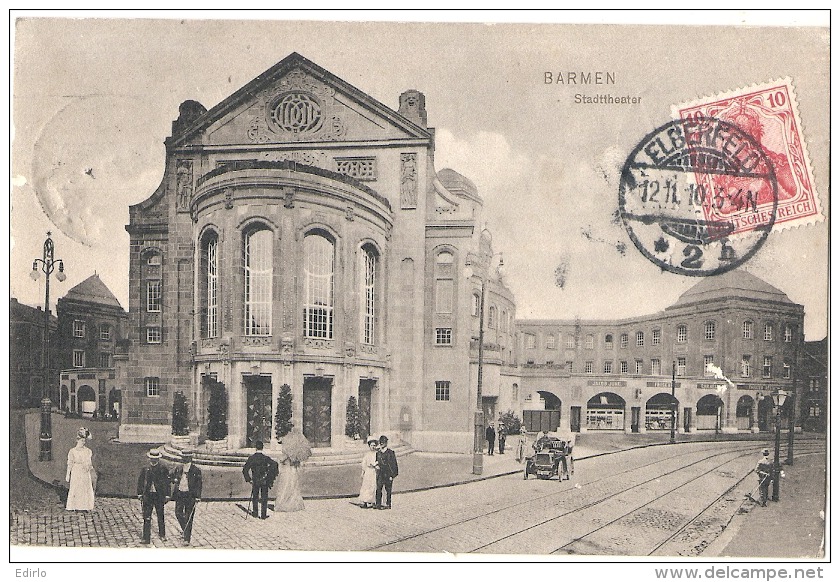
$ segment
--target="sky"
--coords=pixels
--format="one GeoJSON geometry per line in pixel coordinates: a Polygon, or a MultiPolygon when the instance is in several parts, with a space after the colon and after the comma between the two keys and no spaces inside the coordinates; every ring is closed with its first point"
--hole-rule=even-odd
{"type": "MultiPolygon", "coordinates": [[[[473,180],[485,202],[485,217],[497,250],[504,253],[505,279],[516,298],[519,318],[614,318],[648,314],[669,306],[698,279],[661,271],[635,248],[623,227],[612,220],[618,204],[619,172],[626,158],[645,135],[671,119],[672,105],[784,77],[792,80],[818,192],[828,207],[828,29],[813,28],[614,27],[581,25],[300,22],[242,20],[56,19],[18,19],[14,31],[10,294],[33,306],[43,302],[43,277],[36,283],[27,276],[49,229],[53,234],[57,257],[65,261],[67,281],[51,286],[54,299],[95,272],[128,308],[128,207],[149,197],[162,179],[165,140],[182,101],[193,98],[209,109],[293,51],[299,53],[395,110],[400,92],[413,88],[425,93],[429,125],[436,130],[435,168],[452,168],[473,180]],[[545,84],[545,71],[612,71],[617,83],[601,87],[545,84]],[[573,102],[577,93],[640,97],[638,105],[584,105],[573,102]],[[556,267],[565,268],[564,286],[554,284],[556,267]]],[[[758,253],[742,267],[806,306],[805,339],[818,340],[827,334],[828,221],[772,233],[758,253]]]]}

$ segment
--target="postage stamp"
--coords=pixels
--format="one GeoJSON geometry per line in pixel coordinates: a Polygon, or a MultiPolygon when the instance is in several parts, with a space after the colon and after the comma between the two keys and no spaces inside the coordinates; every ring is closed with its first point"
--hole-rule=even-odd
{"type": "Polygon", "coordinates": [[[667,123],[645,136],[629,155],[622,171],[619,192],[619,213],[630,238],[641,253],[664,270],[691,276],[708,276],[728,271],[744,263],[758,251],[775,224],[778,198],[778,183],[773,164],[761,144],[749,134],[730,122],[701,113],[667,123]]]}
{"type": "MultiPolygon", "coordinates": [[[[778,184],[778,204],[772,231],[820,222],[825,219],[822,212],[797,106],[797,99],[791,79],[786,78],[678,105],[673,108],[674,117],[685,120],[701,117],[714,118],[729,122],[748,134],[760,144],[773,168],[778,184]]],[[[753,229],[755,217],[738,217],[738,196],[730,196],[754,186],[748,179],[735,178],[721,174],[697,174],[697,185],[713,192],[718,202],[706,205],[706,221],[732,221],[734,225],[733,236],[753,229]]],[[[770,212],[773,202],[770,190],[766,187],[755,191],[758,214],[770,212]]]]}

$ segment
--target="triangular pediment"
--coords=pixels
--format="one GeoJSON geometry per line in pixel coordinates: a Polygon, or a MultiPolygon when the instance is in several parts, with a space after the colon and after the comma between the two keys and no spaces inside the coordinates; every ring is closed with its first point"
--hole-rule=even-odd
{"type": "Polygon", "coordinates": [[[368,95],[296,53],[293,53],[198,118],[173,137],[173,145],[201,142],[206,145],[248,145],[350,141],[382,141],[406,139],[432,139],[428,131],[372,98],[368,95]]]}

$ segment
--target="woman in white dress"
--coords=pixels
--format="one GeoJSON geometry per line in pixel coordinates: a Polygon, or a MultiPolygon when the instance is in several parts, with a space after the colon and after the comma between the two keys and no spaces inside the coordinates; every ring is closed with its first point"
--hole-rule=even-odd
{"type": "Polygon", "coordinates": [[[88,511],[94,509],[94,483],[95,475],[92,463],[92,451],[86,447],[86,442],[91,436],[90,431],[83,427],[77,433],[76,446],[68,451],[66,481],[70,482],[66,506],[66,510],[79,511],[88,511]]]}
{"type": "Polygon", "coordinates": [[[369,451],[365,453],[362,462],[363,471],[360,492],[358,500],[359,506],[363,508],[373,507],[375,503],[377,476],[378,465],[376,461],[376,454],[378,446],[378,441],[373,438],[368,440],[369,451]]]}

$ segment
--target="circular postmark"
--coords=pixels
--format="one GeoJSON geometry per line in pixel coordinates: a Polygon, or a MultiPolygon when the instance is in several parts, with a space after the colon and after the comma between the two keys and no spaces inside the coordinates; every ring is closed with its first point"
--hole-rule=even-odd
{"type": "Polygon", "coordinates": [[[699,116],[672,121],[649,133],[630,154],[622,170],[619,192],[619,213],[630,238],[641,253],[664,270],[691,276],[708,276],[722,273],[741,265],[756,253],[770,233],[775,222],[778,202],[778,186],[773,166],[761,145],[750,135],[731,123],[716,118],[699,116]]]}

